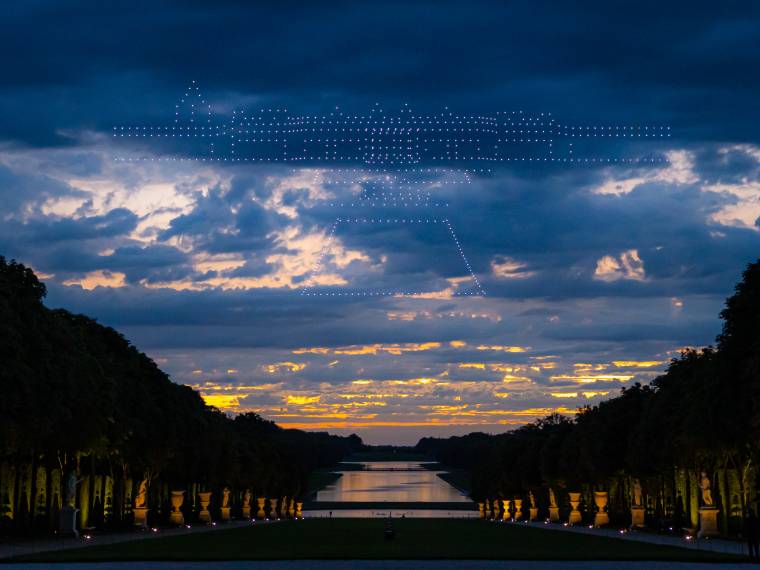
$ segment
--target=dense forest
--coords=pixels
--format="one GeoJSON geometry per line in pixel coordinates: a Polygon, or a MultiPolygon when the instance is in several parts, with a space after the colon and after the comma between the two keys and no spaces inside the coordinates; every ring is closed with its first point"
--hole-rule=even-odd
{"type": "Polygon", "coordinates": [[[555,414],[508,433],[493,435],[478,433],[446,439],[422,438],[416,450],[431,455],[444,464],[471,471],[471,495],[475,500],[523,498],[532,493],[541,512],[546,512],[549,487],[567,510],[567,492],[582,492],[587,517],[594,511],[593,491],[608,491],[611,518],[623,526],[630,524],[635,485],[642,491],[648,524],[668,528],[697,527],[699,508],[703,506],[703,488],[710,488],[722,533],[737,533],[747,509],[757,510],[760,444],[760,260],[748,266],[721,314],[723,328],[715,347],[685,351],[671,362],[666,372],[647,386],[633,385],[617,396],[592,407],[583,407],[573,419],[555,414]]]}
{"type": "Polygon", "coordinates": [[[46,532],[57,529],[59,512],[65,499],[67,477],[76,477],[76,500],[80,527],[117,527],[131,524],[133,506],[141,484],[146,487],[150,524],[167,522],[171,490],[185,490],[184,512],[188,521],[197,515],[197,492],[213,491],[211,511],[217,510],[225,487],[229,488],[232,509],[239,509],[247,489],[254,498],[303,498],[309,473],[317,468],[331,465],[363,445],[358,436],[340,437],[327,434],[282,429],[252,413],[230,417],[206,405],[194,389],[173,383],[152,360],[129,343],[120,333],[87,317],[59,309],[51,310],[42,305],[47,289],[27,266],[0,257],[0,468],[0,532],[46,532]]]}

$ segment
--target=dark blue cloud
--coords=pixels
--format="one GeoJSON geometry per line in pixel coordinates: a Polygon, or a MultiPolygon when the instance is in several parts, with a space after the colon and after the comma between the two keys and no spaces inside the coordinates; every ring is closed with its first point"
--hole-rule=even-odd
{"type": "Polygon", "coordinates": [[[297,106],[306,111],[339,104],[360,109],[379,98],[393,105],[404,101],[434,109],[446,104],[467,110],[530,109],[549,110],[571,122],[649,120],[674,123],[681,137],[756,141],[758,77],[751,71],[758,67],[757,30],[760,9],[745,2],[715,4],[687,2],[596,3],[588,7],[550,2],[381,2],[369,6],[343,2],[255,4],[231,2],[201,3],[110,3],[48,1],[14,5],[6,9],[0,31],[3,60],[3,131],[6,137],[33,144],[64,143],[59,129],[88,127],[105,130],[115,123],[164,117],[191,79],[197,79],[219,102],[249,95],[265,103],[274,101],[297,106]]]}
{"type": "MultiPolygon", "coordinates": [[[[571,4],[551,2],[343,2],[161,2],[112,3],[39,1],[6,5],[0,27],[0,254],[16,257],[49,276],[49,304],[87,313],[123,331],[183,382],[197,382],[196,368],[220,384],[266,383],[279,378],[264,365],[292,359],[308,366],[280,377],[289,390],[316,390],[321,383],[347,384],[359,378],[449,377],[455,384],[421,396],[423,403],[452,402],[456,380],[497,383],[510,365],[526,374],[546,357],[556,358],[566,377],[574,362],[596,363],[641,358],[665,362],[679,346],[709,344],[720,327],[716,315],[744,266],[760,252],[755,205],[760,176],[758,7],[745,2],[660,2],[571,4]],[[551,112],[558,122],[591,125],[671,125],[672,137],[659,142],[600,139],[576,140],[575,153],[602,156],[675,156],[673,164],[501,164],[465,183],[431,189],[434,207],[335,208],[358,199],[344,184],[319,188],[286,165],[160,162],[113,162],[113,158],[147,157],[179,149],[150,140],[112,138],[113,125],[171,123],[176,102],[193,79],[224,122],[234,110],[285,107],[292,113],[364,112],[377,101],[391,112],[407,101],[416,111],[551,112]],[[297,286],[310,277],[298,265],[309,261],[339,216],[334,243],[344,249],[325,256],[325,271],[347,278],[346,290],[439,291],[470,275],[446,225],[386,222],[398,219],[447,219],[489,296],[471,299],[307,297],[288,287],[236,289],[232,285],[277,275],[297,286]],[[402,355],[292,354],[298,347],[440,342],[439,348],[402,355]],[[124,276],[119,288],[64,286],[94,273],[124,276]],[[383,218],[385,223],[350,222],[348,218],[383,218]],[[493,274],[493,263],[503,263],[506,275],[493,274]],[[346,250],[360,256],[341,266],[346,250]],[[505,352],[505,346],[524,346],[524,352],[505,352]]],[[[510,396],[525,405],[548,405],[543,389],[572,386],[572,379],[552,383],[549,370],[536,375],[536,391],[510,396]]],[[[277,406],[281,395],[247,395],[243,401],[277,406]]],[[[190,155],[209,145],[205,138],[183,146],[190,155]]],[[[485,392],[480,403],[494,407],[494,397],[485,392]]]]}

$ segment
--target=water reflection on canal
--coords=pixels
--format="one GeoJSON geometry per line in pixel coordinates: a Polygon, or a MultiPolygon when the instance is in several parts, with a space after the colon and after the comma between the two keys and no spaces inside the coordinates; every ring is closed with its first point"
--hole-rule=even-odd
{"type": "Polygon", "coordinates": [[[316,502],[415,502],[464,503],[471,502],[469,498],[436,475],[442,471],[423,469],[416,471],[403,471],[402,469],[418,469],[422,466],[420,462],[362,462],[366,470],[341,471],[342,475],[334,484],[319,491],[316,497],[316,502]]]}

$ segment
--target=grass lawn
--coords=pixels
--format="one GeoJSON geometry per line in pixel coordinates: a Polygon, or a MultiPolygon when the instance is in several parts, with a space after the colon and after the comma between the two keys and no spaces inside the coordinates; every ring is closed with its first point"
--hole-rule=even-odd
{"type": "Polygon", "coordinates": [[[590,560],[736,561],[737,558],[703,552],[609,538],[576,534],[474,520],[438,519],[394,519],[396,538],[389,541],[383,537],[384,523],[383,519],[314,519],[302,521],[289,521],[197,534],[145,540],[28,556],[23,560],[48,562],[57,561],[197,560],[312,559],[501,559],[590,560]]]}

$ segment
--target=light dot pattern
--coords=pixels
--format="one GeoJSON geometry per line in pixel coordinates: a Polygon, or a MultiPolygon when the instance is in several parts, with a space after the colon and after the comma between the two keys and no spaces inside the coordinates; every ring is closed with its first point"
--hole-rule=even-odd
{"type": "Polygon", "coordinates": [[[550,112],[499,111],[492,113],[453,113],[447,109],[437,113],[416,112],[405,104],[396,112],[387,112],[378,102],[366,113],[346,113],[337,108],[328,114],[293,115],[285,108],[263,108],[256,111],[233,111],[231,117],[218,120],[194,81],[176,105],[174,122],[166,125],[115,126],[112,134],[114,138],[153,139],[178,142],[196,140],[200,143],[178,156],[160,157],[124,158],[129,161],[170,159],[236,163],[243,162],[324,164],[359,163],[366,167],[401,168],[419,165],[464,165],[511,163],[603,164],[612,163],[636,164],[668,162],[664,156],[627,157],[579,155],[577,142],[584,139],[663,140],[672,136],[668,125],[612,125],[608,124],[580,125],[557,123],[550,112]]]}
{"type": "Polygon", "coordinates": [[[194,80],[176,104],[173,123],[112,127],[114,139],[155,140],[164,152],[115,158],[121,163],[146,162],[244,164],[287,163],[298,167],[298,174],[307,169],[313,172],[312,182],[338,192],[339,197],[326,205],[356,212],[371,208],[378,216],[337,218],[330,229],[323,251],[301,294],[305,296],[426,296],[424,291],[403,291],[315,290],[314,279],[321,273],[326,255],[335,240],[335,233],[340,223],[444,224],[474,284],[473,288],[456,292],[452,295],[486,295],[467,258],[448,218],[422,217],[381,217],[382,210],[448,208],[447,200],[435,197],[443,187],[471,184],[472,176],[489,175],[497,165],[541,164],[546,165],[634,165],[668,163],[666,155],[622,156],[607,154],[611,141],[662,141],[672,137],[669,125],[560,124],[549,112],[498,111],[490,113],[454,113],[445,108],[441,113],[417,112],[406,104],[396,111],[387,111],[378,102],[364,113],[347,113],[336,107],[332,113],[299,115],[290,113],[286,108],[271,107],[250,111],[233,110],[230,116],[217,118],[194,80]]]}

